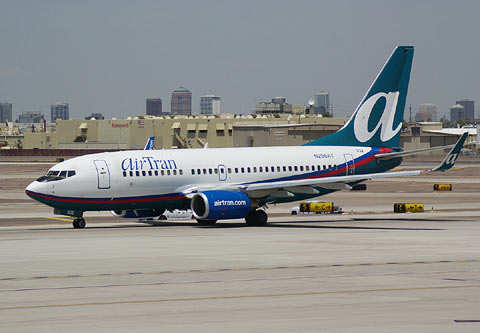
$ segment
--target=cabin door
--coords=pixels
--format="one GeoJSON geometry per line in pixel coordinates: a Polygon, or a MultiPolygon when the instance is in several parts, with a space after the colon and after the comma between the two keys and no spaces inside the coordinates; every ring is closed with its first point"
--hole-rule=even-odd
{"type": "Polygon", "coordinates": [[[110,175],[109,170],[107,164],[105,160],[94,160],[94,163],[97,171],[98,185],[98,189],[109,189],[110,187],[110,175]]]}
{"type": "Polygon", "coordinates": [[[346,175],[354,175],[355,171],[354,159],[353,158],[352,154],[344,154],[344,156],[346,163],[346,175]]]}

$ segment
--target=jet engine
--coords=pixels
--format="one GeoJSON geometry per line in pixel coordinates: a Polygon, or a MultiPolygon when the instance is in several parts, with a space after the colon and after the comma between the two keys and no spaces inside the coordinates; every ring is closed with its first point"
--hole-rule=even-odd
{"type": "Polygon", "coordinates": [[[127,218],[140,218],[157,217],[163,214],[165,210],[159,209],[140,209],[138,210],[115,210],[111,211],[111,214],[118,217],[127,218]]]}
{"type": "Polygon", "coordinates": [[[220,190],[212,190],[198,193],[194,195],[191,201],[191,209],[195,218],[201,220],[211,220],[232,219],[243,218],[250,214],[251,208],[251,202],[248,196],[244,192],[239,192],[220,190]]]}

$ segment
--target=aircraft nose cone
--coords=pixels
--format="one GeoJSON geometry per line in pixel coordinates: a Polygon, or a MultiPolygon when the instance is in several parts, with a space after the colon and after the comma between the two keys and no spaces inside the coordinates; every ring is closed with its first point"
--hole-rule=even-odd
{"type": "Polygon", "coordinates": [[[34,195],[34,193],[40,193],[40,190],[41,184],[36,181],[34,181],[26,187],[25,191],[28,196],[36,200],[36,198],[34,195]]]}

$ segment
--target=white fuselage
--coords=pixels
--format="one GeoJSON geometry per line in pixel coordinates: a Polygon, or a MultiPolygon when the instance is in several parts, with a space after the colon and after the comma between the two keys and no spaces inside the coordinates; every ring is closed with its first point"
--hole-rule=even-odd
{"type": "MultiPolygon", "coordinates": [[[[67,203],[72,202],[72,207],[86,200],[102,199],[91,210],[101,210],[120,209],[122,203],[126,203],[126,209],[131,207],[132,200],[139,200],[139,206],[145,207],[145,203],[140,199],[149,196],[167,196],[167,200],[178,200],[183,191],[196,186],[209,187],[249,184],[261,181],[273,181],[325,176],[342,176],[355,173],[355,169],[370,162],[378,148],[362,147],[295,146],[289,147],[221,148],[177,150],[144,150],[112,152],[87,155],[64,161],[52,167],[49,171],[76,171],[74,176],[59,180],[33,183],[27,188],[27,194],[36,193],[51,201],[43,201],[55,207],[54,202],[60,200],[63,208],[69,207],[67,203]]],[[[175,208],[183,205],[171,205],[175,208]]]]}

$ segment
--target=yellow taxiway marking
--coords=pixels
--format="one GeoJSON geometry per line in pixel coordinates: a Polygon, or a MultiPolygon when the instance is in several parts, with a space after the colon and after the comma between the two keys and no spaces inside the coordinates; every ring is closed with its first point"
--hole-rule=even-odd
{"type": "Polygon", "coordinates": [[[57,275],[53,276],[43,275],[45,276],[21,277],[0,277],[0,282],[5,281],[24,281],[28,280],[78,278],[112,277],[120,277],[134,275],[154,275],[177,274],[200,273],[234,272],[245,271],[275,270],[298,269],[308,269],[310,268],[319,269],[345,267],[378,266],[407,265],[430,264],[457,263],[467,263],[480,262],[480,259],[467,259],[465,260],[441,260],[419,261],[408,261],[402,262],[398,261],[386,262],[376,262],[336,264],[316,264],[296,266],[266,266],[250,267],[228,268],[204,269],[182,270],[149,271],[145,272],[117,272],[107,273],[85,274],[57,275]]]}
{"type": "Polygon", "coordinates": [[[394,288],[370,289],[344,290],[324,291],[301,292],[281,293],[260,294],[242,295],[220,296],[197,297],[175,298],[155,299],[133,300],[116,301],[94,302],[77,303],[57,304],[34,305],[26,306],[0,307],[0,311],[9,310],[37,309],[40,308],[61,308],[70,307],[89,306],[108,305],[154,303],[175,302],[198,301],[221,300],[239,299],[260,298],[277,297],[300,296],[325,295],[334,294],[346,294],[367,293],[390,292],[433,290],[451,289],[472,288],[480,288],[480,285],[474,285],[450,286],[445,286],[416,287],[394,288]]]}
{"type": "Polygon", "coordinates": [[[57,217],[46,217],[47,219],[58,220],[63,221],[72,222],[72,219],[61,218],[57,217]]]}

